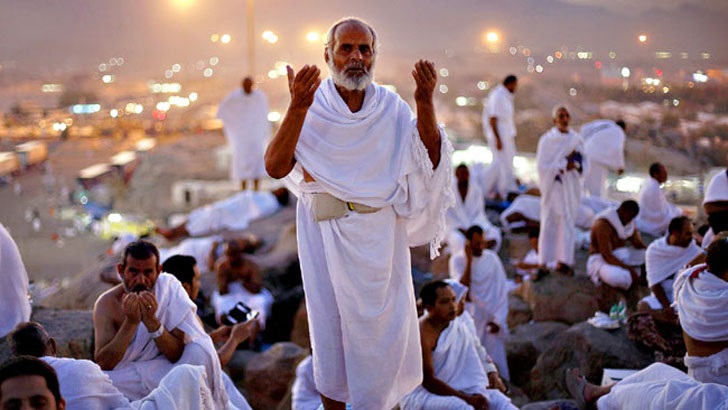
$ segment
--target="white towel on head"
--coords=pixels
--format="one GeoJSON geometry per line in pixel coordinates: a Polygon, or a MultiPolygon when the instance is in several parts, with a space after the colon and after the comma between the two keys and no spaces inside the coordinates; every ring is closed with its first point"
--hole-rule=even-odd
{"type": "Polygon", "coordinates": [[[713,176],[706,189],[703,204],[713,202],[728,201],[728,170],[724,170],[713,176]]]}
{"type": "Polygon", "coordinates": [[[680,273],[674,283],[675,301],[683,330],[692,338],[702,341],[711,342],[728,340],[728,282],[709,272],[706,264],[699,264],[680,273]]]}

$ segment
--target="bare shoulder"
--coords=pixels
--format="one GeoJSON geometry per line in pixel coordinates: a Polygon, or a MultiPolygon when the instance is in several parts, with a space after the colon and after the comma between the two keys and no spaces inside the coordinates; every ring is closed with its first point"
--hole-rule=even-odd
{"type": "Polygon", "coordinates": [[[424,317],[420,319],[420,328],[421,344],[423,348],[427,348],[426,351],[431,351],[435,348],[439,333],[435,327],[424,317]]]}
{"type": "Polygon", "coordinates": [[[100,315],[105,316],[114,312],[121,311],[121,299],[123,295],[123,290],[122,285],[118,285],[108,290],[99,296],[94,305],[94,316],[100,315]]]}

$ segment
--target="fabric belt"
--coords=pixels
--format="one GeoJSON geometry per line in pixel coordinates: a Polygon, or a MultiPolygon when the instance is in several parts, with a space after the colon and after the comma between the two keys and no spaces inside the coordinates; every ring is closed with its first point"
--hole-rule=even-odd
{"type": "Polygon", "coordinates": [[[316,193],[312,195],[312,210],[316,221],[322,221],[341,218],[349,212],[355,212],[363,214],[374,213],[382,209],[360,204],[341,200],[327,193],[316,193]]]}

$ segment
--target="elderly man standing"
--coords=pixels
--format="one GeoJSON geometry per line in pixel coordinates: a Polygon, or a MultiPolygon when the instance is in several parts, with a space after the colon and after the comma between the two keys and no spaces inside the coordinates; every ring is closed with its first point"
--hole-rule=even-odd
{"type": "Polygon", "coordinates": [[[645,246],[639,233],[635,228],[634,220],[641,210],[634,200],[626,200],[617,208],[610,208],[598,214],[591,231],[591,240],[587,265],[587,273],[595,284],[602,282],[613,287],[628,290],[638,279],[640,275],[635,269],[645,262],[645,246]],[[627,242],[631,243],[633,247],[626,247],[627,242]]]}
{"type": "Polygon", "coordinates": [[[509,75],[489,93],[484,109],[483,118],[483,125],[488,144],[493,154],[493,166],[497,166],[500,170],[497,186],[497,191],[502,198],[506,198],[507,192],[517,189],[513,169],[513,161],[516,151],[515,139],[516,131],[514,120],[514,95],[518,84],[516,75],[509,75]]]}
{"type": "Polygon", "coordinates": [[[372,82],[379,38],[372,27],[357,18],[347,18],[334,24],[328,34],[324,56],[332,76],[321,82],[317,66],[304,66],[295,76],[292,68],[288,68],[291,102],[280,128],[266,152],[266,169],[273,178],[286,178],[298,196],[297,223],[298,245],[311,334],[315,381],[326,409],[343,408],[347,400],[356,409],[389,409],[422,381],[421,353],[408,247],[429,242],[432,255],[436,255],[444,232],[446,210],[452,203],[450,156],[452,148],[436,121],[433,98],[437,77],[433,62],[419,60],[412,71],[415,84],[416,120],[407,105],[399,96],[372,82]]]}
{"type": "Polygon", "coordinates": [[[616,171],[617,175],[621,175],[624,171],[625,163],[624,152],[626,123],[622,120],[615,121],[609,120],[597,120],[581,125],[581,135],[584,141],[585,156],[589,159],[589,168],[584,177],[584,186],[585,194],[599,198],[605,197],[605,179],[609,170],[616,171]]]}
{"type": "Polygon", "coordinates": [[[581,199],[582,174],[587,167],[587,162],[583,156],[583,143],[580,135],[569,128],[570,116],[568,109],[562,105],[557,105],[552,112],[554,127],[540,137],[537,149],[537,164],[541,197],[541,220],[539,240],[539,263],[546,268],[555,268],[562,273],[573,274],[575,237],[575,223],[581,199]]]}
{"type": "Polygon", "coordinates": [[[233,90],[220,104],[217,115],[223,122],[223,129],[232,153],[230,168],[230,178],[237,181],[241,181],[241,188],[245,191],[247,180],[253,180],[254,190],[258,191],[260,178],[265,175],[263,156],[265,149],[265,143],[270,135],[270,124],[267,118],[268,112],[268,99],[262,91],[253,89],[254,83],[252,77],[246,77],[242,80],[241,89],[233,90]]]}
{"type": "Polygon", "coordinates": [[[205,366],[207,383],[213,395],[215,408],[228,408],[228,397],[223,384],[221,366],[214,346],[197,319],[195,306],[178,280],[172,275],[161,273],[158,251],[152,243],[137,240],[127,246],[117,267],[122,283],[112,288],[100,296],[95,303],[93,315],[94,323],[95,361],[124,395],[131,400],[137,400],[149,394],[178,363],[205,366]]]}
{"type": "Polygon", "coordinates": [[[649,176],[643,183],[640,189],[638,200],[640,207],[642,211],[637,218],[636,223],[637,228],[641,231],[654,236],[660,236],[664,235],[671,220],[676,217],[683,215],[683,211],[675,205],[668,202],[660,186],[665,183],[668,177],[667,171],[665,166],[659,163],[653,163],[649,169],[649,176]]]}

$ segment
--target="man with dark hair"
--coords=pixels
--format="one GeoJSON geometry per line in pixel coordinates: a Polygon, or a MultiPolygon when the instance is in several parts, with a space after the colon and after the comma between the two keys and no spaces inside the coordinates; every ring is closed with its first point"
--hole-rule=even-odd
{"type": "Polygon", "coordinates": [[[635,222],[638,230],[654,236],[661,236],[665,234],[669,223],[673,218],[683,215],[683,211],[678,207],[668,202],[660,186],[665,183],[668,177],[666,167],[660,163],[653,163],[649,168],[649,176],[643,183],[639,193],[638,200],[641,211],[635,222]]]}
{"type": "Polygon", "coordinates": [[[128,398],[135,400],[145,397],[176,364],[191,364],[204,366],[207,373],[207,382],[214,399],[215,405],[222,408],[228,404],[228,396],[223,385],[221,368],[214,346],[197,319],[196,308],[177,279],[161,271],[156,246],[142,240],[128,245],[117,268],[123,282],[99,296],[94,307],[95,360],[109,376],[116,387],[128,398]]]}
{"type": "Polygon", "coordinates": [[[617,208],[609,208],[597,215],[591,230],[591,240],[587,265],[587,273],[595,284],[603,282],[612,287],[628,290],[641,276],[635,268],[645,263],[645,246],[638,231],[634,228],[634,218],[640,213],[640,208],[634,200],[626,200],[617,208]],[[625,246],[628,242],[632,244],[632,248],[625,246]]]}
{"type": "Polygon", "coordinates": [[[200,287],[200,272],[195,258],[188,255],[173,255],[166,260],[162,265],[162,271],[173,275],[179,280],[185,290],[193,301],[195,301],[199,293],[200,287]]]}
{"type": "Polygon", "coordinates": [[[486,239],[483,235],[483,229],[475,225],[467,229],[466,236],[467,240],[462,249],[453,255],[449,262],[450,277],[458,281],[469,288],[469,302],[465,305],[475,321],[476,330],[482,344],[490,354],[499,369],[501,377],[506,380],[510,379],[504,340],[508,333],[507,319],[508,311],[508,296],[507,281],[504,268],[500,259],[494,251],[486,248],[486,239]]]}
{"type": "Polygon", "coordinates": [[[57,375],[53,368],[46,363],[34,357],[22,356],[9,360],[0,366],[0,405],[3,410],[17,409],[62,410],[66,408],[65,401],[61,395],[57,375]]]}
{"type": "Polygon", "coordinates": [[[319,68],[306,65],[297,73],[288,66],[289,89],[291,101],[281,125],[266,152],[266,169],[273,178],[287,178],[298,197],[297,227],[299,251],[313,351],[314,375],[326,409],[343,409],[346,401],[356,408],[381,409],[392,408],[400,398],[421,382],[422,372],[420,348],[417,342],[417,324],[409,247],[429,243],[432,256],[436,255],[444,232],[445,212],[452,203],[450,156],[451,146],[436,119],[433,96],[437,81],[437,72],[432,62],[421,60],[415,63],[412,73],[417,117],[401,97],[372,81],[379,40],[371,26],[357,18],[346,18],[331,26],[323,54],[332,76],[322,81],[319,68]]]}
{"type": "Polygon", "coordinates": [[[501,198],[506,198],[507,193],[516,189],[516,182],[513,170],[513,161],[516,151],[516,146],[515,142],[516,130],[514,119],[514,97],[518,84],[516,76],[508,75],[501,84],[497,85],[489,94],[483,110],[483,127],[488,143],[493,155],[493,161],[491,166],[497,167],[500,171],[496,188],[501,198]]]}
{"type": "Polygon", "coordinates": [[[593,197],[602,198],[605,194],[605,181],[608,171],[615,171],[618,176],[624,172],[625,164],[624,152],[625,138],[625,124],[623,120],[615,121],[602,119],[583,124],[580,131],[582,137],[584,141],[584,154],[588,158],[590,166],[584,175],[584,193],[593,197]]]}
{"type": "Polygon", "coordinates": [[[458,316],[457,296],[452,287],[441,281],[434,281],[424,286],[420,294],[422,301],[427,313],[420,318],[420,336],[424,379],[421,385],[401,400],[400,405],[403,410],[476,409],[515,409],[508,398],[498,390],[485,388],[490,384],[477,344],[477,340],[466,326],[457,325],[453,323],[458,316]]]}

